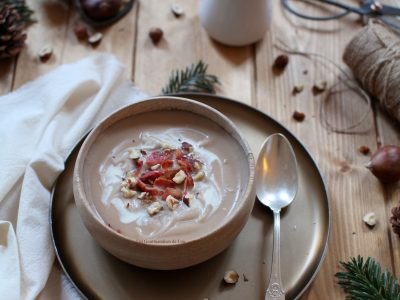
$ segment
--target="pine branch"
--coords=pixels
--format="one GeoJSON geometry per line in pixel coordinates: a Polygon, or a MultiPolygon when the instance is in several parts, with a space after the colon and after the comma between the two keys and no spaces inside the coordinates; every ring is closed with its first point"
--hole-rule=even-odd
{"type": "Polygon", "coordinates": [[[18,25],[24,25],[25,27],[37,21],[32,18],[34,11],[27,6],[23,0],[0,0],[0,9],[5,6],[7,5],[16,10],[21,18],[18,23],[20,24],[18,25]]]}
{"type": "Polygon", "coordinates": [[[162,94],[169,94],[183,92],[203,92],[215,94],[216,92],[215,86],[220,83],[217,77],[213,75],[207,74],[208,65],[200,60],[196,65],[192,64],[191,66],[179,71],[177,70],[173,71],[169,79],[168,83],[162,90],[162,94]]]}
{"type": "Polygon", "coordinates": [[[354,300],[400,300],[400,287],[398,282],[389,271],[386,270],[382,273],[380,264],[370,257],[368,257],[364,264],[364,258],[360,256],[356,258],[353,257],[349,262],[340,262],[340,264],[347,272],[339,272],[334,275],[338,278],[338,283],[347,294],[347,299],[354,300]]]}

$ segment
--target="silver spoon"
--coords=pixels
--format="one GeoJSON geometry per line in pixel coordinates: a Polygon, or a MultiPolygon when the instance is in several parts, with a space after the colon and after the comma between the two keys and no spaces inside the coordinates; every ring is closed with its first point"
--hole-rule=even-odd
{"type": "Polygon", "coordinates": [[[285,293],[282,287],[281,273],[280,268],[280,211],[294,200],[298,187],[297,164],[294,152],[292,147],[287,139],[284,135],[278,133],[270,136],[266,139],[261,148],[257,162],[256,171],[256,189],[257,197],[261,203],[267,206],[273,211],[274,217],[274,235],[272,265],[270,281],[266,293],[265,300],[280,300],[285,299],[285,293]]]}

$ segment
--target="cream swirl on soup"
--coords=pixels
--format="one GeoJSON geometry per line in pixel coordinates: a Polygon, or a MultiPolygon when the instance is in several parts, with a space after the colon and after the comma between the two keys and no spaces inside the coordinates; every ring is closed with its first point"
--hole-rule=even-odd
{"type": "Polygon", "coordinates": [[[239,145],[224,129],[202,117],[191,113],[175,111],[167,116],[159,112],[140,114],[135,119],[135,125],[130,124],[130,120],[123,120],[107,129],[98,139],[99,146],[94,147],[89,159],[89,168],[93,173],[93,179],[91,186],[95,206],[102,219],[113,229],[130,238],[152,242],[185,241],[194,239],[210,228],[218,226],[233,209],[238,201],[242,183],[247,179],[241,170],[246,170],[246,160],[237,151],[242,151],[239,145]]]}

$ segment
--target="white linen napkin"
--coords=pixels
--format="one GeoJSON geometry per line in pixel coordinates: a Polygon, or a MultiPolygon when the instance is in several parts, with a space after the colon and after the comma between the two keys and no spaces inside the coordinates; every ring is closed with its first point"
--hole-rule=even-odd
{"type": "Polygon", "coordinates": [[[91,126],[119,107],[147,97],[127,79],[124,67],[112,56],[107,53],[83,59],[75,63],[61,66],[55,70],[25,85],[16,91],[0,97],[0,299],[70,299],[76,295],[71,287],[66,284],[67,280],[61,277],[57,268],[52,268],[55,256],[50,238],[49,215],[50,191],[57,177],[63,169],[65,160],[74,146],[78,142],[91,126]]]}

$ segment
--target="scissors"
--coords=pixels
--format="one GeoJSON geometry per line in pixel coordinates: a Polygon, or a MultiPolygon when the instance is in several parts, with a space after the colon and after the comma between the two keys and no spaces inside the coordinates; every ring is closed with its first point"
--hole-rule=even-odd
{"type": "Polygon", "coordinates": [[[400,22],[396,22],[394,18],[400,16],[400,8],[388,5],[384,5],[378,1],[374,0],[363,0],[359,7],[349,5],[339,2],[332,0],[314,0],[302,1],[305,2],[313,3],[312,2],[331,5],[342,9],[345,11],[329,16],[322,17],[316,16],[310,16],[297,11],[289,4],[289,0],[281,0],[282,4],[286,10],[295,15],[299,17],[311,20],[324,21],[342,18],[343,17],[351,13],[355,13],[363,17],[374,17],[380,19],[387,24],[397,29],[400,29],[400,22]]]}

